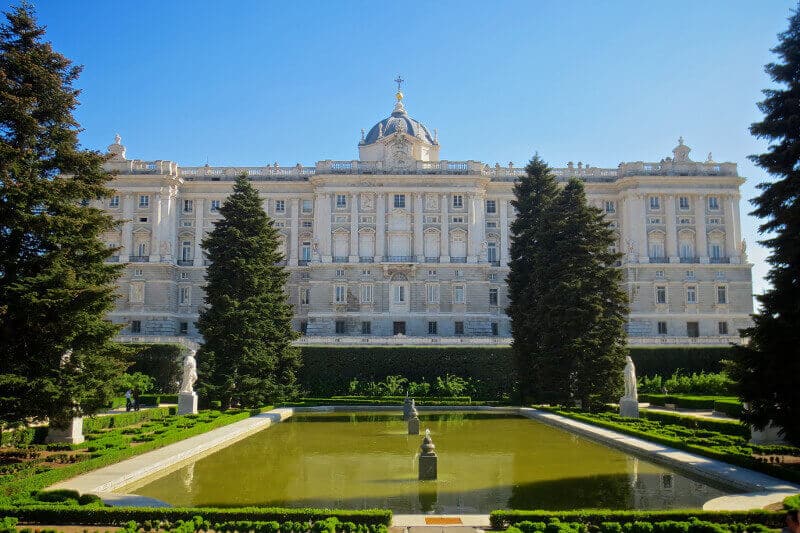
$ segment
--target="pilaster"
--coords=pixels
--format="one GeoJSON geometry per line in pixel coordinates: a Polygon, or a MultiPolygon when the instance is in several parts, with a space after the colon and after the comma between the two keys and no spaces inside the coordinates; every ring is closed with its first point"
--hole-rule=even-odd
{"type": "Polygon", "coordinates": [[[386,224],[385,207],[385,194],[379,192],[376,196],[376,242],[375,240],[376,251],[375,262],[381,262],[385,253],[386,224]]]}
{"type": "Polygon", "coordinates": [[[288,250],[289,255],[288,260],[288,266],[298,266],[299,250],[298,236],[299,228],[299,199],[293,198],[290,203],[291,209],[290,230],[290,234],[288,250]]]}
{"type": "Polygon", "coordinates": [[[159,236],[160,238],[161,201],[161,193],[154,194],[153,201],[151,219],[151,233],[150,252],[151,262],[157,262],[161,260],[160,241],[159,236]]]}
{"type": "Polygon", "coordinates": [[[413,194],[414,201],[413,204],[414,214],[413,212],[414,235],[414,254],[418,262],[424,262],[423,217],[423,201],[422,194],[418,192],[413,194]]]}
{"type": "Polygon", "coordinates": [[[649,263],[648,245],[646,227],[647,216],[645,204],[644,194],[638,193],[634,195],[633,212],[633,216],[634,222],[633,229],[637,244],[637,251],[640,263],[649,263]]]}
{"type": "Polygon", "coordinates": [[[204,208],[204,199],[200,198],[194,199],[195,219],[194,250],[193,266],[203,266],[203,256],[201,243],[203,238],[204,208]]]}
{"type": "Polygon", "coordinates": [[[134,208],[134,195],[130,194],[125,194],[122,199],[123,203],[123,208],[122,217],[124,221],[122,228],[121,242],[122,250],[123,262],[128,262],[129,256],[134,255],[132,247],[133,212],[134,208]]]}
{"type": "Polygon", "coordinates": [[[740,254],[738,245],[740,241],[740,233],[738,212],[739,208],[738,201],[738,195],[732,194],[725,198],[725,203],[724,207],[725,211],[725,255],[729,257],[731,262],[737,264],[741,262],[740,254]]]}
{"type": "Polygon", "coordinates": [[[353,193],[350,197],[350,225],[349,248],[349,263],[357,263],[359,260],[358,253],[358,232],[359,222],[358,195],[353,193]]]}
{"type": "Polygon", "coordinates": [[[677,240],[676,215],[675,196],[670,194],[666,198],[665,212],[666,238],[666,253],[670,263],[679,263],[677,240]]]}
{"type": "Polygon", "coordinates": [[[500,265],[504,267],[509,263],[509,232],[508,207],[508,201],[504,199],[499,200],[500,218],[500,236],[501,240],[499,254],[500,252],[500,265]]]}
{"type": "Polygon", "coordinates": [[[449,248],[449,233],[448,198],[446,194],[442,194],[440,200],[440,210],[441,216],[440,222],[441,226],[440,233],[440,263],[450,263],[449,248]]]}
{"type": "Polygon", "coordinates": [[[697,195],[696,202],[695,222],[696,226],[697,250],[697,254],[699,257],[700,263],[709,263],[707,238],[706,215],[706,197],[703,195],[697,195]]]}

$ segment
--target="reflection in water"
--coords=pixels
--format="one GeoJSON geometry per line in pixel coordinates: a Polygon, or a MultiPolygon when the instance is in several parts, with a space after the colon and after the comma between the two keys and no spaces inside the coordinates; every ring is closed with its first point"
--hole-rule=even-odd
{"type": "Polygon", "coordinates": [[[725,492],[673,473],[664,468],[520,416],[458,413],[421,415],[422,426],[430,428],[437,446],[439,478],[437,482],[417,482],[417,456],[422,436],[407,436],[401,414],[317,414],[295,417],[198,460],[178,470],[132,491],[180,506],[217,506],[258,505],[300,507],[389,508],[399,513],[485,513],[494,509],[649,508],[699,508],[704,502],[725,492]]]}

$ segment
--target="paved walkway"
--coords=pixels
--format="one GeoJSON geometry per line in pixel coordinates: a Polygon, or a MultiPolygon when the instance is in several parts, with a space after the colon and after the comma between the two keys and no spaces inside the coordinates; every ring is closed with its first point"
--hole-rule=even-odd
{"type": "Polygon", "coordinates": [[[108,494],[124,486],[200,455],[230,444],[292,416],[294,412],[292,408],[279,408],[200,434],[169,445],[55,484],[48,489],[70,489],[85,493],[95,493],[112,505],[142,505],[140,496],[117,494],[108,494]]]}
{"type": "Polygon", "coordinates": [[[660,406],[653,406],[647,402],[639,404],[640,409],[645,409],[650,411],[668,413],[699,418],[707,418],[719,420],[733,421],[737,421],[737,419],[717,412],[712,410],[686,409],[682,408],[670,409],[660,406]]]}
{"type": "MultiPolygon", "coordinates": [[[[800,486],[751,470],[634,437],[564,417],[551,413],[530,408],[520,408],[520,415],[577,433],[610,446],[645,457],[649,460],[669,466],[676,469],[716,481],[724,486],[734,487],[739,490],[764,496],[773,502],[782,499],[779,494],[800,493],[800,486]]],[[[733,510],[746,510],[752,508],[749,499],[736,499],[737,495],[722,497],[729,498],[720,504],[720,509],[733,510]]]]}

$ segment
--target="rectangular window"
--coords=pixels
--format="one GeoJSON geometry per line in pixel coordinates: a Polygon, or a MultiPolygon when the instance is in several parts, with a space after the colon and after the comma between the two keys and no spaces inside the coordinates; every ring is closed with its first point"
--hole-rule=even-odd
{"type": "Polygon", "coordinates": [[[680,197],[679,198],[679,209],[683,210],[687,210],[690,208],[689,201],[688,197],[682,196],[680,197]]]}
{"type": "Polygon", "coordinates": [[[401,285],[395,285],[393,291],[394,303],[405,303],[406,297],[405,286],[401,285]]]}
{"type": "Polygon", "coordinates": [[[285,201],[283,200],[276,200],[275,203],[275,212],[278,213],[285,213],[285,201]]]}
{"type": "Polygon", "coordinates": [[[613,201],[605,201],[605,212],[608,213],[615,213],[616,209],[615,208],[615,202],[613,201]]]}
{"type": "Polygon", "coordinates": [[[364,335],[370,335],[371,333],[371,322],[369,321],[362,321],[361,324],[361,334],[364,335]]]}
{"type": "Polygon", "coordinates": [[[498,336],[499,334],[499,325],[497,322],[493,322],[491,323],[491,327],[492,335],[494,336],[498,336]]]}
{"type": "Polygon", "coordinates": [[[148,217],[140,217],[139,220],[139,222],[145,223],[148,222],[148,217]]]}
{"type": "Polygon", "coordinates": [[[371,274],[371,270],[369,269],[362,269],[362,273],[361,271],[362,276],[370,276],[371,274]]]}
{"type": "Polygon", "coordinates": [[[179,300],[180,304],[189,304],[191,296],[191,287],[181,287],[179,294],[179,300]]]}
{"type": "Polygon", "coordinates": [[[715,217],[713,217],[708,219],[708,224],[711,225],[721,225],[721,218],[715,217]]]}
{"type": "Polygon", "coordinates": [[[188,200],[188,199],[183,201],[183,212],[186,213],[191,213],[193,210],[193,200],[188,200]]]}
{"type": "Polygon", "coordinates": [[[307,199],[303,199],[305,200],[302,200],[302,212],[305,213],[311,213],[313,208],[313,205],[312,200],[307,199]]]}
{"type": "Polygon", "coordinates": [[[719,323],[718,321],[718,331],[719,335],[728,335],[728,323],[724,321],[720,321],[719,323]]]}
{"type": "Polygon", "coordinates": [[[397,208],[405,208],[406,202],[406,196],[403,194],[395,194],[394,197],[394,207],[397,208]]]}
{"type": "Polygon", "coordinates": [[[712,259],[720,259],[722,256],[722,251],[721,253],[722,248],[720,244],[714,243],[712,243],[710,247],[710,255],[712,259]]]}
{"type": "Polygon", "coordinates": [[[727,304],[727,288],[724,286],[718,286],[717,289],[717,303],[720,304],[727,304]]]}
{"type": "Polygon", "coordinates": [[[426,285],[426,302],[430,304],[435,303],[439,303],[440,294],[439,289],[439,285],[432,283],[426,285]]]}
{"type": "Polygon", "coordinates": [[[488,228],[497,228],[497,222],[493,221],[487,221],[486,226],[488,228]]]}
{"type": "Polygon", "coordinates": [[[312,228],[313,226],[313,222],[308,220],[304,220],[301,222],[301,226],[304,228],[312,228]]]}
{"type": "Polygon", "coordinates": [[[347,199],[346,195],[341,194],[337,194],[336,197],[336,208],[340,208],[339,209],[348,207],[347,206],[347,199]]]}
{"type": "Polygon", "coordinates": [[[463,208],[463,195],[453,195],[453,207],[456,208],[463,208]]]}
{"type": "Polygon", "coordinates": [[[686,278],[689,279],[695,279],[695,271],[693,270],[687,270],[686,273],[686,278]]]}
{"type": "Polygon", "coordinates": [[[334,302],[339,304],[346,303],[346,285],[334,285],[334,302]]]}
{"type": "Polygon", "coordinates": [[[220,206],[221,205],[220,200],[211,200],[210,205],[210,210],[211,212],[215,212],[219,210],[220,206]]]}
{"type": "Polygon", "coordinates": [[[657,196],[653,196],[649,197],[649,205],[651,210],[656,210],[660,209],[660,198],[657,196]]]}
{"type": "Polygon", "coordinates": [[[709,196],[708,199],[708,204],[709,210],[719,210],[719,201],[718,197],[714,196],[709,196]]]}
{"type": "Polygon", "coordinates": [[[663,279],[664,277],[664,270],[656,270],[655,273],[655,278],[659,279],[663,279]]]}
{"type": "Polygon", "coordinates": [[[666,286],[656,286],[656,303],[659,304],[666,304],[666,286]]]}
{"type": "Polygon", "coordinates": [[[188,333],[188,322],[180,322],[179,325],[179,334],[182,335],[187,335],[188,333]]]}
{"type": "Polygon", "coordinates": [[[149,207],[150,200],[150,196],[148,195],[140,195],[139,200],[139,208],[145,208],[149,207]]]}
{"type": "Polygon", "coordinates": [[[109,206],[110,207],[114,208],[119,207],[120,202],[120,198],[119,195],[115,195],[110,199],[109,206]]]}
{"type": "Polygon", "coordinates": [[[687,336],[690,337],[695,338],[699,337],[699,323],[697,322],[687,322],[687,336]]]}
{"type": "Polygon", "coordinates": [[[189,277],[188,272],[181,272],[180,275],[180,279],[187,280],[185,279],[189,279],[189,277]]]}
{"type": "Polygon", "coordinates": [[[497,306],[498,304],[498,289],[496,288],[490,288],[489,291],[489,305],[492,306],[497,306]]]}
{"type": "Polygon", "coordinates": [[[300,324],[300,333],[304,335],[307,333],[307,328],[308,324],[307,321],[301,321],[300,324]]]}
{"type": "Polygon", "coordinates": [[[437,271],[434,269],[429,269],[427,274],[429,278],[430,277],[436,277],[437,275],[437,271]]]}
{"type": "Polygon", "coordinates": [[[692,224],[692,220],[691,218],[683,217],[679,219],[679,223],[683,225],[688,224],[692,224]]]}
{"type": "Polygon", "coordinates": [[[455,285],[453,288],[453,301],[457,304],[461,304],[465,303],[465,289],[463,285],[455,285]]]}
{"type": "Polygon", "coordinates": [[[464,325],[463,321],[456,321],[454,324],[454,334],[457,335],[463,335],[464,333],[464,325]]]}
{"type": "Polygon", "coordinates": [[[431,335],[436,335],[438,332],[438,323],[434,321],[429,321],[428,324],[428,334],[431,335]]]}
{"type": "Polygon", "coordinates": [[[455,223],[463,223],[464,221],[464,217],[462,216],[456,216],[452,217],[452,222],[455,223]]]}
{"type": "Polygon", "coordinates": [[[661,335],[666,335],[667,333],[667,322],[663,321],[659,321],[657,324],[658,334],[661,335]]]}
{"type": "Polygon", "coordinates": [[[686,300],[687,304],[697,304],[697,290],[695,286],[687,286],[686,291],[686,300]]]}
{"type": "Polygon", "coordinates": [[[373,303],[373,285],[369,284],[361,285],[361,303],[373,303]]]}
{"type": "Polygon", "coordinates": [[[487,242],[487,261],[490,263],[495,263],[499,262],[497,246],[496,242],[487,242]]]}
{"type": "Polygon", "coordinates": [[[341,320],[337,320],[336,322],[335,320],[335,333],[338,334],[344,334],[346,330],[345,325],[345,321],[341,320]]]}
{"type": "Polygon", "coordinates": [[[300,288],[300,303],[303,305],[308,305],[310,302],[310,289],[308,288],[300,288]]]}
{"type": "Polygon", "coordinates": [[[336,269],[335,274],[336,277],[344,277],[345,274],[345,270],[343,269],[336,269]]]}
{"type": "Polygon", "coordinates": [[[133,320],[131,323],[131,333],[132,333],[136,334],[141,333],[141,321],[137,320],[133,320]]]}
{"type": "Polygon", "coordinates": [[[301,249],[301,260],[305,262],[311,261],[311,242],[302,242],[301,249]]]}
{"type": "Polygon", "coordinates": [[[134,270],[133,275],[137,277],[143,276],[143,269],[139,268],[135,269],[134,270]]]}
{"type": "Polygon", "coordinates": [[[497,212],[496,207],[496,201],[494,200],[486,200],[486,213],[489,214],[493,214],[497,212]]]}

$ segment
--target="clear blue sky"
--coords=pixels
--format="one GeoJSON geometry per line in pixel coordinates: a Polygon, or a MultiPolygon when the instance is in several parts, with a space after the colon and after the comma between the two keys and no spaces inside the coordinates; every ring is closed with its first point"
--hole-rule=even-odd
{"type": "MultiPolygon", "coordinates": [[[[739,162],[740,174],[749,178],[742,191],[747,200],[755,195],[754,185],[767,177],[745,158],[766,146],[749,135],[748,125],[761,117],[755,105],[769,81],[762,71],[795,3],[791,1],[510,1],[338,2],[138,0],[133,2],[39,0],[33,2],[55,48],[86,68],[77,84],[83,91],[77,117],[85,130],[80,140],[87,148],[104,149],[119,131],[131,158],[175,160],[182,165],[215,165],[310,164],[323,159],[355,159],[360,128],[368,129],[392,110],[395,75],[405,78],[406,107],[411,115],[439,132],[443,159],[525,163],[535,151],[555,167],[578,161],[612,168],[622,161],[656,161],[670,154],[681,134],[692,149],[691,158],[702,160],[712,151],[716,160],[739,162]]],[[[755,245],[757,220],[743,216],[743,231],[754,270],[754,292],[762,292],[765,251],[755,245]]]]}

